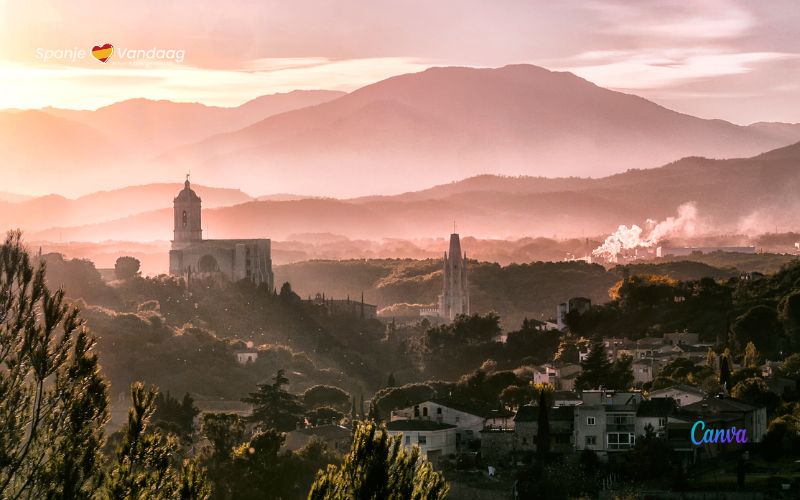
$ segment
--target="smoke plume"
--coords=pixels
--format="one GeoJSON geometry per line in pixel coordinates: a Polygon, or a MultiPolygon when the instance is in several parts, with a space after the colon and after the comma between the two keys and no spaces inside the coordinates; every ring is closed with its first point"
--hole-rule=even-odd
{"type": "Polygon", "coordinates": [[[593,250],[592,255],[596,257],[601,257],[611,261],[616,261],[617,255],[624,250],[631,250],[637,248],[650,248],[667,238],[679,236],[691,236],[695,230],[697,215],[696,202],[688,202],[679,206],[677,210],[677,216],[671,216],[660,222],[649,219],[645,223],[646,230],[634,224],[630,226],[620,225],[616,231],[607,237],[603,244],[593,250]],[[646,236],[642,235],[646,232],[646,236]]]}

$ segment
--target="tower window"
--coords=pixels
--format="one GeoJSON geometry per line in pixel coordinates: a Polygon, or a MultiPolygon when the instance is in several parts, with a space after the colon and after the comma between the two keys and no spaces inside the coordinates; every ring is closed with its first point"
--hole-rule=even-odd
{"type": "Polygon", "coordinates": [[[184,210],[182,213],[182,224],[184,228],[187,227],[188,221],[188,216],[186,211],[184,210]]]}

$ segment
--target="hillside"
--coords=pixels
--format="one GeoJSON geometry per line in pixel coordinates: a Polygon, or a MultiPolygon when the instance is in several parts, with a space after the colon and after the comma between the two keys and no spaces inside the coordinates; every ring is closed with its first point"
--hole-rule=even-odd
{"type": "Polygon", "coordinates": [[[362,88],[324,104],[274,116],[236,132],[223,134],[174,150],[160,159],[174,168],[191,168],[214,184],[233,185],[263,181],[259,187],[291,192],[299,190],[327,195],[370,194],[422,189],[430,184],[486,173],[510,175],[543,175],[557,171],[565,175],[600,177],[632,168],[657,165],[691,155],[721,158],[749,156],[799,140],[800,134],[784,127],[742,127],[720,120],[705,120],[672,111],[639,97],[603,89],[570,73],[554,72],[527,64],[491,69],[448,67],[394,77],[362,88]]]}
{"type": "MultiPolygon", "coordinates": [[[[556,305],[576,296],[590,297],[595,304],[609,301],[608,291],[622,276],[618,269],[607,270],[601,266],[577,262],[536,262],[528,264],[501,266],[497,264],[471,261],[469,274],[471,311],[483,313],[496,310],[503,319],[504,328],[517,329],[523,318],[549,319],[554,316],[556,305]]],[[[294,291],[304,298],[324,291],[327,297],[360,299],[362,291],[367,302],[376,304],[381,309],[397,304],[435,305],[442,286],[441,260],[382,259],[382,260],[309,261],[275,267],[275,283],[290,282],[294,291]]],[[[734,269],[720,269],[701,263],[683,261],[678,262],[636,265],[632,272],[642,274],[661,274],[682,280],[697,279],[708,276],[718,279],[726,279],[740,274],[734,269]]]]}
{"type": "MultiPolygon", "coordinates": [[[[241,193],[216,206],[206,203],[203,218],[204,229],[214,238],[265,237],[282,241],[297,233],[334,233],[350,239],[379,240],[383,238],[415,239],[443,237],[456,221],[461,233],[479,238],[516,239],[528,236],[553,236],[559,238],[597,238],[623,224],[645,224],[646,219],[662,220],[675,214],[678,206],[687,202],[696,202],[695,236],[737,234],[745,243],[750,235],[798,229],[800,206],[796,194],[800,188],[800,142],[750,158],[722,160],[691,157],[655,169],[633,170],[600,179],[482,176],[401,195],[348,199],[279,197],[250,201],[241,193]]],[[[74,241],[131,240],[168,240],[171,236],[172,222],[169,208],[174,192],[165,187],[150,204],[135,208],[140,210],[164,208],[115,219],[115,210],[98,211],[90,201],[84,203],[84,213],[96,212],[85,220],[65,217],[70,212],[50,211],[46,219],[53,229],[43,230],[41,220],[28,226],[36,229],[31,238],[49,240],[61,238],[74,241]]],[[[42,203],[41,199],[6,206],[7,221],[31,221],[24,204],[42,203]]],[[[774,251],[793,251],[793,240],[769,248],[774,251]]]]}

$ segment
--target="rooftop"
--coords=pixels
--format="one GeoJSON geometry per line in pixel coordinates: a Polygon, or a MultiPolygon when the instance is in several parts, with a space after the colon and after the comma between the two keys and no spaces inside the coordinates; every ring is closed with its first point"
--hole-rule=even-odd
{"type": "Polygon", "coordinates": [[[433,431],[451,429],[457,428],[456,426],[437,422],[429,420],[397,420],[387,423],[387,429],[391,431],[433,431]]]}
{"type": "Polygon", "coordinates": [[[638,417],[665,417],[673,413],[677,407],[675,400],[671,398],[654,398],[642,402],[638,407],[636,415],[638,417]]]}
{"type": "MultiPolygon", "coordinates": [[[[540,407],[531,405],[524,405],[519,408],[514,420],[516,422],[534,422],[538,421],[540,407]]],[[[563,406],[559,407],[552,407],[548,409],[549,420],[554,421],[572,421],[574,416],[574,406],[563,406]]]]}

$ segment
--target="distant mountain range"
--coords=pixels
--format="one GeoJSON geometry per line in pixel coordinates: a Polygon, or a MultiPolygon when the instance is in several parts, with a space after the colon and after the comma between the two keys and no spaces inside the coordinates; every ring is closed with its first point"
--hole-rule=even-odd
{"type": "MultiPolygon", "coordinates": [[[[298,199],[291,195],[279,195],[272,199],[254,199],[240,191],[196,187],[204,202],[204,238],[265,237],[281,240],[300,233],[329,233],[361,239],[442,237],[451,231],[455,220],[461,233],[478,237],[515,238],[532,235],[567,237],[596,236],[613,230],[620,224],[644,224],[646,218],[660,220],[672,215],[681,203],[697,202],[699,232],[760,233],[800,229],[800,168],[800,142],[749,158],[722,160],[690,157],[653,169],[630,171],[598,179],[480,176],[419,191],[392,196],[345,199],[319,198],[298,199]]],[[[0,219],[5,227],[23,227],[31,238],[55,241],[168,240],[172,237],[172,200],[180,184],[160,184],[95,194],[72,201],[53,196],[0,205],[0,219]]]]}
{"type": "Polygon", "coordinates": [[[262,96],[233,108],[212,107],[196,103],[183,103],[134,99],[113,104],[94,111],[85,111],[48,108],[41,110],[0,110],[0,161],[5,186],[30,185],[35,181],[38,189],[62,193],[92,191],[99,186],[120,185],[119,178],[129,182],[137,178],[142,182],[151,182],[155,179],[179,178],[181,174],[190,171],[190,167],[166,176],[153,158],[178,145],[194,142],[219,133],[237,130],[276,114],[321,103],[342,96],[342,91],[312,90],[262,96]]]}
{"type": "Polygon", "coordinates": [[[132,99],[92,111],[53,109],[0,111],[0,161],[7,186],[36,186],[38,190],[73,195],[125,184],[141,184],[181,178],[189,170],[205,185],[246,188],[255,194],[299,192],[321,197],[344,197],[412,191],[481,174],[505,175],[602,177],[632,168],[648,168],[690,156],[717,158],[748,157],[800,140],[800,124],[762,123],[744,127],[720,120],[706,120],[673,111],[636,96],[604,89],[568,72],[553,72],[532,65],[516,65],[493,69],[446,67],[393,77],[346,94],[332,91],[301,91],[264,96],[232,109],[197,104],[132,99]]]}
{"type": "Polygon", "coordinates": [[[213,185],[251,185],[262,191],[267,189],[321,193],[333,196],[352,193],[371,194],[415,190],[434,184],[481,174],[600,177],[633,168],[651,167],[688,156],[719,158],[750,156],[800,140],[800,127],[783,124],[761,124],[748,128],[720,120],[707,120],[677,113],[639,97],[601,88],[571,73],[553,72],[536,66],[518,65],[495,69],[433,68],[420,73],[397,76],[362,88],[321,105],[273,116],[236,132],[221,134],[170,152],[158,160],[179,170],[188,168],[213,185]]]}

